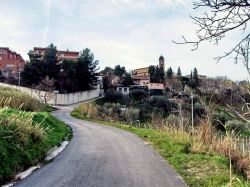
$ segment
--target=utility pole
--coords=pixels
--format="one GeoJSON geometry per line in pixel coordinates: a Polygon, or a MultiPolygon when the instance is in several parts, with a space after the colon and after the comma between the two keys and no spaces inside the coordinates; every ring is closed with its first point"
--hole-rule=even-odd
{"type": "Polygon", "coordinates": [[[20,87],[20,70],[18,70],[18,84],[20,87]]]}
{"type": "Polygon", "coordinates": [[[194,100],[193,89],[191,92],[191,97],[190,95],[191,101],[191,111],[192,115],[191,113],[192,119],[192,133],[194,133],[194,100]]]}

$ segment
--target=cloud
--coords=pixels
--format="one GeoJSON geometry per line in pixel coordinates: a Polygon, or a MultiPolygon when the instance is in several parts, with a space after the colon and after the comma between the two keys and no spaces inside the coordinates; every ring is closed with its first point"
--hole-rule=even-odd
{"type": "Polygon", "coordinates": [[[8,46],[21,53],[27,59],[27,52],[35,46],[47,46],[51,42],[55,44],[58,49],[66,50],[66,49],[79,51],[87,47],[91,49],[95,54],[96,58],[100,60],[101,69],[107,66],[114,66],[118,64],[125,66],[128,70],[153,64],[157,65],[159,56],[163,54],[166,60],[166,67],[172,66],[175,71],[180,66],[184,74],[189,74],[194,67],[198,68],[199,73],[213,76],[218,75],[226,75],[234,79],[244,79],[246,76],[243,66],[233,64],[231,59],[227,59],[223,62],[218,64],[212,58],[221,55],[225,49],[233,45],[234,39],[224,40],[221,46],[214,46],[210,44],[203,44],[198,51],[192,52],[190,46],[175,45],[172,41],[181,39],[181,35],[185,35],[190,39],[194,39],[195,35],[195,28],[188,16],[192,10],[190,0],[124,0],[104,0],[100,1],[94,0],[89,1],[85,0],[42,0],[26,1],[23,3],[10,0],[8,4],[0,0],[0,6],[4,9],[0,13],[0,17],[6,17],[9,19],[0,19],[0,37],[1,45],[8,46]]]}
{"type": "Polygon", "coordinates": [[[45,19],[46,19],[42,34],[43,38],[43,45],[47,43],[45,42],[48,42],[48,33],[50,29],[50,20],[51,12],[52,0],[46,0],[42,1],[43,3],[43,8],[45,19]]]}

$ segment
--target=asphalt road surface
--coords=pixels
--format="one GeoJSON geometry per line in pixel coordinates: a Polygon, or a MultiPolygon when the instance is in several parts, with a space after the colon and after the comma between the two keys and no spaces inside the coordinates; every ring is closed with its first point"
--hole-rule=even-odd
{"type": "Polygon", "coordinates": [[[73,107],[62,107],[52,114],[72,127],[74,135],[72,140],[62,153],[57,156],[52,162],[39,169],[23,180],[15,184],[15,186],[24,187],[39,187],[62,186],[73,187],[77,186],[90,187],[184,187],[186,185],[181,178],[175,171],[162,157],[140,138],[133,134],[116,128],[76,119],[70,116],[70,112],[73,107]]]}

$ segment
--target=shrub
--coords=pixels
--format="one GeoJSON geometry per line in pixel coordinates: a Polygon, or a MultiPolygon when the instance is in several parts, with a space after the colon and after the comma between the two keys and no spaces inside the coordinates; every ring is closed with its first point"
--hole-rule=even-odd
{"type": "Polygon", "coordinates": [[[138,101],[142,100],[147,97],[147,92],[145,90],[141,89],[135,89],[131,91],[130,92],[130,96],[133,100],[138,101]]]}
{"type": "Polygon", "coordinates": [[[96,106],[92,103],[85,103],[87,104],[83,104],[79,106],[76,110],[78,110],[78,111],[82,117],[83,116],[89,118],[95,118],[97,115],[97,111],[98,113],[96,106]]]}
{"type": "Polygon", "coordinates": [[[130,123],[132,123],[136,121],[137,120],[139,120],[140,112],[140,110],[139,109],[131,108],[126,108],[124,114],[123,112],[123,116],[125,120],[126,121],[130,123]]]}
{"type": "Polygon", "coordinates": [[[171,116],[170,114],[166,120],[167,125],[169,125],[175,127],[179,127],[180,125],[180,118],[178,116],[171,114],[171,116]]]}
{"type": "Polygon", "coordinates": [[[110,120],[115,120],[115,121],[119,120],[119,119],[121,104],[117,103],[105,103],[104,105],[100,106],[97,107],[98,111],[98,117],[99,119],[110,120]]]}
{"type": "Polygon", "coordinates": [[[206,114],[205,108],[203,108],[201,104],[197,102],[194,104],[194,115],[199,118],[206,114]]]}
{"type": "Polygon", "coordinates": [[[109,89],[105,94],[104,99],[103,97],[104,102],[113,103],[124,103],[124,98],[122,94],[118,92],[113,90],[114,89],[109,89]]]}
{"type": "Polygon", "coordinates": [[[236,120],[234,120],[226,122],[226,125],[225,126],[227,130],[231,131],[240,132],[238,133],[249,132],[250,130],[250,123],[240,121],[236,120]]]}
{"type": "Polygon", "coordinates": [[[151,97],[151,98],[141,103],[136,103],[135,107],[138,107],[140,110],[140,120],[145,121],[147,121],[151,119],[152,118],[152,114],[154,114],[154,116],[158,116],[167,117],[173,111],[177,109],[177,105],[176,103],[171,101],[164,97],[151,97]]]}
{"type": "Polygon", "coordinates": [[[232,118],[225,113],[221,111],[219,112],[214,112],[212,115],[212,125],[218,129],[221,130],[225,130],[225,125],[227,121],[232,120],[232,118]]]}

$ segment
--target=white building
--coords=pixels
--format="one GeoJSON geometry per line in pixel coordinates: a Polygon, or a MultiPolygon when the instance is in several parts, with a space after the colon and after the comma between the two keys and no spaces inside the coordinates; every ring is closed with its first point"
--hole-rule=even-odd
{"type": "Polygon", "coordinates": [[[118,87],[117,86],[116,91],[122,94],[123,95],[129,95],[129,87],[118,87]]]}

